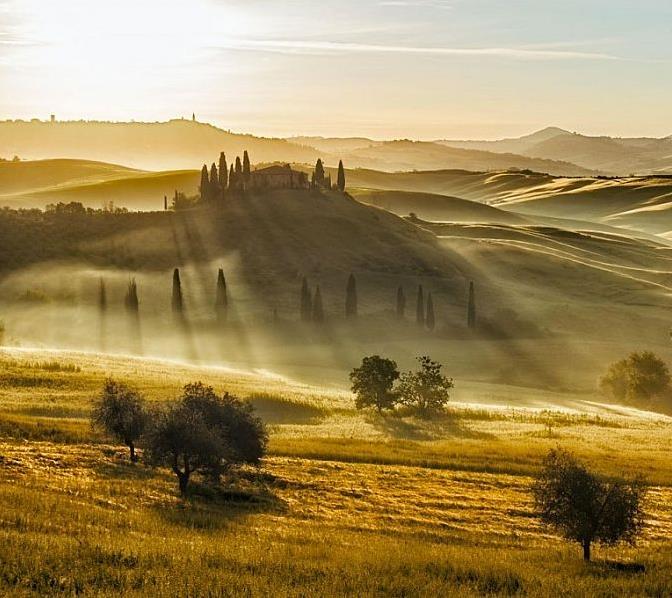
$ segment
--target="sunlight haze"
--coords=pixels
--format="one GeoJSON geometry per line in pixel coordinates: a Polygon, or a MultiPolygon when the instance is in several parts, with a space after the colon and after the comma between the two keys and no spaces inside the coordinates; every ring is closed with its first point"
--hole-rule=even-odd
{"type": "Polygon", "coordinates": [[[669,116],[670,78],[658,76],[672,58],[669,41],[670,3],[656,0],[639,3],[635,14],[627,1],[556,2],[527,0],[505,3],[492,0],[351,0],[315,2],[296,0],[292,2],[197,0],[191,2],[159,1],[0,0],[0,118],[46,118],[53,113],[61,120],[164,120],[196,113],[200,119],[234,131],[281,136],[300,134],[365,135],[376,138],[492,138],[521,135],[551,124],[589,134],[668,136],[672,131],[665,119],[669,116]]]}

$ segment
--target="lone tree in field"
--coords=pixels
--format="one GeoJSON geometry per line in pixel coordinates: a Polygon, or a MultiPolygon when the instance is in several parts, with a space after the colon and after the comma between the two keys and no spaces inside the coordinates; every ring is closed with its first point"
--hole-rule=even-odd
{"type": "Polygon", "coordinates": [[[243,156],[243,179],[246,184],[249,182],[251,174],[251,168],[249,156],[246,149],[243,156]]]}
{"type": "Polygon", "coordinates": [[[137,443],[144,433],[149,421],[149,417],[144,400],[138,392],[121,383],[109,379],[105,381],[101,395],[94,404],[91,416],[92,425],[102,430],[129,448],[131,462],[135,463],[138,459],[135,449],[137,443]]]}
{"type": "Polygon", "coordinates": [[[344,168],[342,160],[338,164],[337,187],[341,192],[345,192],[346,185],[346,181],[344,168]]]}
{"type": "Polygon", "coordinates": [[[424,326],[425,322],[424,305],[424,294],[422,285],[418,286],[416,305],[416,322],[418,326],[424,326]]]}
{"type": "Polygon", "coordinates": [[[417,358],[421,368],[415,372],[408,372],[401,375],[398,390],[400,397],[400,402],[414,408],[421,414],[425,416],[442,411],[450,399],[450,390],[454,385],[452,379],[445,376],[441,373],[442,365],[427,356],[422,356],[417,358]]]}
{"type": "Polygon", "coordinates": [[[211,187],[210,186],[210,182],[207,165],[204,164],[201,171],[201,179],[199,187],[200,196],[202,201],[206,201],[209,200],[211,187]]]}
{"type": "Polygon", "coordinates": [[[398,401],[398,396],[393,389],[394,384],[400,375],[396,363],[392,360],[375,355],[363,358],[361,366],[352,370],[349,377],[352,383],[351,390],[356,395],[355,404],[357,409],[362,409],[368,407],[375,407],[378,412],[387,409],[393,409],[398,401]]]}
{"type": "Polygon", "coordinates": [[[183,313],[184,306],[183,303],[183,299],[179,269],[175,268],[173,273],[172,292],[171,304],[173,313],[179,315],[183,313]]]}
{"type": "Polygon", "coordinates": [[[324,322],[324,312],[322,298],[320,288],[317,284],[314,297],[312,309],[312,318],[313,322],[320,324],[324,322]]]}
{"type": "Polygon", "coordinates": [[[427,302],[426,316],[425,321],[427,329],[433,331],[435,327],[435,317],[434,312],[433,301],[431,291],[428,295],[427,302]]]}
{"type": "Polygon", "coordinates": [[[398,319],[404,319],[405,315],[406,300],[404,290],[402,286],[399,286],[397,290],[396,303],[396,314],[398,319]]]}
{"type": "Polygon", "coordinates": [[[536,510],[542,522],[554,528],[566,539],[582,545],[584,561],[589,561],[591,557],[591,545],[595,542],[609,546],[625,541],[633,544],[644,523],[642,504],[647,490],[640,480],[629,481],[619,480],[605,482],[577,461],[568,453],[560,449],[550,451],[544,461],[544,466],[533,487],[536,510]]]}
{"type": "Polygon", "coordinates": [[[600,379],[600,387],[605,394],[621,402],[638,403],[646,403],[669,394],[671,382],[670,373],[666,364],[652,352],[647,351],[640,353],[633,353],[626,358],[611,365],[606,374],[600,379]]]}
{"type": "Polygon", "coordinates": [[[160,414],[148,435],[147,450],[152,464],[169,466],[177,477],[181,494],[186,494],[192,474],[199,473],[216,480],[229,469],[240,464],[258,464],[266,451],[267,433],[261,420],[255,416],[251,404],[242,402],[228,394],[218,396],[213,389],[199,382],[186,385],[178,402],[160,414]]]}
{"type": "Polygon", "coordinates": [[[218,167],[219,175],[219,186],[223,194],[228,186],[228,168],[225,153],[221,151],[219,159],[219,169],[218,167]]]}
{"type": "Polygon", "coordinates": [[[358,313],[358,301],[355,275],[351,273],[348,279],[346,291],[345,314],[347,318],[356,318],[358,313]]]}
{"type": "Polygon", "coordinates": [[[468,306],[467,311],[467,324],[469,329],[475,329],[476,325],[476,312],[475,295],[474,282],[472,281],[469,286],[468,306]]]}
{"type": "Polygon", "coordinates": [[[216,292],[215,309],[217,318],[221,323],[227,319],[228,303],[227,288],[223,269],[218,269],[218,276],[217,281],[216,292]]]}
{"type": "Polygon", "coordinates": [[[309,289],[307,280],[304,276],[302,283],[300,298],[300,317],[301,321],[306,322],[310,321],[312,318],[312,297],[310,289],[309,289]]]}

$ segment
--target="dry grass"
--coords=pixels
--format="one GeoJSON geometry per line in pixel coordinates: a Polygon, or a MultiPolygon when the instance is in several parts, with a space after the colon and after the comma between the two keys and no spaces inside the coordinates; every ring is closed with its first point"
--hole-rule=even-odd
{"type": "Polygon", "coordinates": [[[438,596],[503,595],[556,596],[669,595],[672,590],[672,560],[665,548],[672,531],[672,436],[669,421],[620,411],[585,414],[461,406],[445,417],[426,422],[407,417],[357,414],[345,394],[298,385],[285,380],[214,369],[100,356],[15,354],[1,362],[0,418],[0,593],[15,595],[170,596],[258,596],[357,595],[438,596]],[[182,382],[199,379],[250,398],[271,425],[271,450],[260,471],[244,470],[217,491],[200,485],[188,500],[179,499],[171,473],[127,464],[125,452],[92,434],[87,419],[90,400],[107,374],[133,381],[155,401],[175,397],[182,382]],[[643,472],[653,484],[646,507],[648,523],[639,546],[596,550],[597,563],[584,567],[577,547],[565,545],[540,527],[531,510],[529,486],[544,451],[558,444],[570,449],[607,474],[643,472]],[[615,571],[609,561],[645,563],[645,575],[615,571]]]}

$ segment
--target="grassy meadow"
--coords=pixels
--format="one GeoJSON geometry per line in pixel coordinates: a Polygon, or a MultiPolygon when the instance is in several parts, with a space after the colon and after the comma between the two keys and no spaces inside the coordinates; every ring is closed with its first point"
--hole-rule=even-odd
{"type": "Polygon", "coordinates": [[[350,395],[343,390],[310,386],[272,375],[157,360],[87,353],[2,349],[0,359],[0,594],[11,595],[169,596],[440,595],[614,596],[619,595],[668,596],[672,588],[672,557],[667,549],[672,528],[672,419],[600,403],[597,397],[457,381],[456,400],[445,417],[430,421],[356,412],[350,395]],[[91,402],[107,375],[135,384],[152,401],[172,400],[185,382],[199,380],[251,400],[270,428],[270,451],[260,470],[244,469],[217,490],[197,484],[187,501],[180,498],[173,474],[127,463],[125,451],[91,430],[88,418],[91,402]],[[533,516],[529,485],[547,449],[558,446],[569,449],[606,475],[643,473],[652,486],[646,503],[647,527],[638,545],[596,550],[594,564],[583,565],[579,549],[550,535],[533,516]],[[637,574],[617,569],[616,563],[643,563],[647,572],[637,574]]]}

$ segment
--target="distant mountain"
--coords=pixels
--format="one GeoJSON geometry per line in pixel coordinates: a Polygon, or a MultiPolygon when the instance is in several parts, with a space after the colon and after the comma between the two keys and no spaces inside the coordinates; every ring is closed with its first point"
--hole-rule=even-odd
{"type": "Polygon", "coordinates": [[[612,175],[672,173],[672,138],[614,138],[606,136],[588,136],[570,132],[556,127],[549,127],[535,133],[518,138],[489,141],[441,140],[435,143],[450,147],[502,153],[512,152],[532,158],[571,162],[585,168],[612,175]]]}

